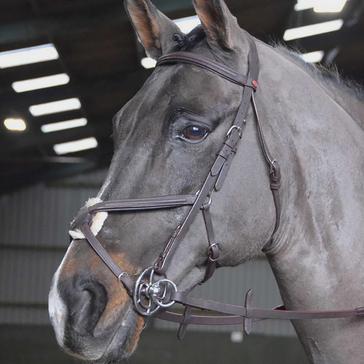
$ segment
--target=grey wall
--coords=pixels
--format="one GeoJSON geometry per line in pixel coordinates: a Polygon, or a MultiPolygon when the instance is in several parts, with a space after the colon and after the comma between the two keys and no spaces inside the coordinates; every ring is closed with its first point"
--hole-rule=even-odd
{"type": "Polygon", "coordinates": [[[69,240],[67,233],[70,220],[89,197],[96,195],[104,173],[94,174],[63,181],[54,185],[39,184],[21,191],[0,197],[0,323],[19,324],[49,324],[46,305],[48,292],[52,275],[62,259],[69,240]],[[88,182],[92,180],[93,186],[88,182]]]}
{"type": "MultiPolygon", "coordinates": [[[[80,176],[50,185],[39,184],[15,193],[0,197],[0,324],[48,324],[47,308],[46,304],[48,291],[52,275],[62,258],[68,243],[67,231],[70,220],[89,197],[95,196],[104,176],[104,170],[90,175],[80,176]]],[[[255,296],[254,300],[257,305],[267,307],[279,305],[281,301],[275,282],[266,260],[258,260],[233,269],[223,269],[209,282],[196,290],[193,294],[232,303],[241,304],[244,299],[244,293],[248,288],[253,288],[255,296]]],[[[293,329],[289,323],[273,321],[266,321],[256,325],[254,332],[263,334],[289,336],[293,335],[293,329]]],[[[155,321],[155,327],[162,329],[172,329],[174,325],[155,321]]],[[[201,330],[226,331],[231,328],[218,327],[201,330]]]]}

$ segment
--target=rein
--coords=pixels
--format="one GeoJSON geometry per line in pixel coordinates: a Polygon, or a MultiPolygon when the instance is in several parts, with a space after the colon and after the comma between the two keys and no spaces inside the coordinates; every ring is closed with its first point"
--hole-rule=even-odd
{"type": "Polygon", "coordinates": [[[244,132],[249,105],[251,105],[254,113],[259,143],[268,171],[271,190],[276,213],[276,220],[271,239],[267,243],[271,242],[280,225],[281,208],[279,194],[281,179],[279,164],[271,155],[262,130],[254,95],[258,87],[259,59],[255,43],[251,40],[251,46],[248,58],[248,77],[243,76],[226,66],[208,58],[188,52],[176,52],[165,55],[158,60],[157,67],[167,66],[179,63],[196,66],[219,76],[243,88],[242,100],[232,125],[226,134],[225,140],[199,192],[195,195],[162,196],[156,197],[102,202],[90,207],[81,209],[80,213],[70,228],[80,230],[94,251],[123,285],[132,299],[136,312],[145,317],[154,316],[163,320],[179,323],[178,338],[183,338],[188,325],[242,325],[245,333],[250,334],[253,321],[266,319],[295,320],[364,317],[364,307],[347,310],[323,311],[289,311],[282,307],[271,309],[259,309],[251,306],[252,296],[251,289],[246,293],[244,306],[226,304],[209,300],[190,297],[190,292],[178,290],[176,284],[167,278],[166,272],[172,258],[198,213],[202,212],[206,229],[208,245],[205,277],[201,283],[211,278],[218,264],[221,242],[216,242],[210,210],[213,192],[219,192],[222,187],[244,132]],[[175,230],[157,259],[154,265],[144,270],[136,279],[121,269],[114,261],[90,229],[93,216],[99,212],[133,212],[172,209],[186,206],[190,208],[183,221],[175,230]],[[166,310],[176,303],[186,306],[183,314],[166,310]],[[209,314],[195,314],[192,309],[207,310],[209,314]]]}

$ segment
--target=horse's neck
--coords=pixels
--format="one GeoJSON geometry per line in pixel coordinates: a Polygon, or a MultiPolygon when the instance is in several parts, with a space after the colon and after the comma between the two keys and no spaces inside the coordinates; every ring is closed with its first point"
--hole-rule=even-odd
{"type": "MultiPolygon", "coordinates": [[[[274,145],[282,167],[284,180],[281,192],[283,201],[282,222],[273,250],[268,255],[285,303],[288,309],[348,309],[364,305],[364,266],[361,261],[364,254],[364,189],[363,185],[364,173],[362,158],[364,154],[364,133],[343,109],[329,98],[324,87],[316,87],[316,81],[304,76],[304,72],[279,54],[274,61],[274,50],[264,49],[261,85],[271,82],[272,88],[262,95],[266,111],[269,97],[273,98],[270,111],[263,117],[271,122],[270,144],[274,145]]],[[[313,362],[323,364],[364,363],[364,354],[361,339],[364,333],[364,320],[313,320],[294,322],[297,332],[313,362]]]]}
{"type": "MultiPolygon", "coordinates": [[[[308,310],[327,310],[350,309],[363,305],[364,299],[362,284],[363,280],[360,273],[352,269],[348,272],[342,264],[339,270],[335,266],[337,259],[315,255],[307,249],[296,249],[297,256],[289,256],[289,254],[271,258],[271,264],[279,285],[284,302],[288,309],[308,310]]],[[[364,332],[364,322],[360,319],[331,319],[329,320],[317,320],[295,321],[294,325],[298,335],[312,363],[319,364],[355,364],[364,362],[362,339],[364,332]]],[[[301,245],[302,241],[295,241],[301,245]]],[[[358,265],[356,261],[354,267],[358,265]]]]}

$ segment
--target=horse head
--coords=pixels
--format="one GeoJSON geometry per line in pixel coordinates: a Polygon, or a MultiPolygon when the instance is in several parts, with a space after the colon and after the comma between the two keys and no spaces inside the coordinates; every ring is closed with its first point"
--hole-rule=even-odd
{"type": "MultiPolygon", "coordinates": [[[[138,93],[118,112],[113,121],[115,151],[107,177],[97,197],[86,202],[88,207],[103,201],[159,196],[195,195],[201,188],[241,104],[242,88],[212,73],[190,65],[177,64],[166,67],[157,67],[138,93]]],[[[146,319],[137,312],[127,290],[100,259],[84,238],[83,232],[73,227],[70,235],[73,239],[63,260],[54,276],[49,299],[49,311],[58,342],[69,353],[85,360],[112,362],[130,356],[135,349],[146,319]]],[[[214,197],[211,210],[220,251],[218,266],[233,266],[259,254],[274,230],[275,214],[266,168],[253,125],[254,113],[250,109],[247,115],[248,127],[221,192],[214,197]]],[[[211,1],[195,0],[194,6],[202,24],[186,35],[148,0],[127,0],[126,8],[139,39],[150,57],[157,59],[171,52],[187,51],[222,63],[244,75],[248,72],[248,55],[252,39],[239,25],[222,0],[211,1]]],[[[96,212],[90,221],[92,231],[114,262],[130,276],[137,276],[147,267],[152,266],[170,238],[188,213],[188,206],[177,206],[173,208],[153,211],[112,213],[105,211],[96,212]]],[[[206,274],[206,256],[208,248],[203,215],[197,215],[168,265],[165,275],[177,285],[178,289],[189,290],[201,282],[206,274]]]]}

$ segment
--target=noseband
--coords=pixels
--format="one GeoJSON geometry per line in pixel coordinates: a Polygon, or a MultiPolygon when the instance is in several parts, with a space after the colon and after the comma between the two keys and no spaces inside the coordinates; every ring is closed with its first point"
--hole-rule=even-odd
{"type": "Polygon", "coordinates": [[[276,215],[276,220],[271,239],[267,244],[271,243],[274,235],[279,228],[281,211],[279,192],[281,181],[279,163],[271,156],[262,131],[254,95],[258,87],[259,59],[255,43],[251,39],[248,60],[248,77],[243,76],[226,66],[208,58],[188,52],[178,52],[165,55],[158,60],[157,67],[179,64],[186,64],[198,67],[215,74],[243,88],[242,100],[233,123],[227,132],[225,139],[207,176],[199,191],[196,195],[163,196],[159,197],[102,202],[83,210],[72,225],[72,229],[79,229],[95,252],[123,285],[132,299],[136,311],[141,315],[147,317],[157,314],[159,319],[180,323],[179,337],[182,338],[188,324],[207,325],[243,325],[245,333],[250,333],[252,320],[269,319],[282,319],[286,320],[299,319],[339,318],[364,316],[364,308],[336,311],[289,311],[281,307],[274,309],[260,309],[251,307],[252,291],[247,291],[244,307],[190,297],[189,292],[179,291],[175,283],[167,278],[166,272],[172,258],[198,213],[202,212],[205,224],[208,244],[205,277],[201,283],[211,278],[218,264],[221,242],[216,241],[210,211],[213,192],[218,192],[222,187],[244,132],[249,106],[251,104],[254,113],[259,143],[267,167],[276,215]],[[100,212],[134,212],[173,209],[188,206],[189,210],[183,221],[175,230],[154,264],[143,271],[136,279],[121,269],[114,261],[92,232],[90,226],[93,216],[100,212]],[[177,302],[185,306],[183,315],[166,310],[177,302]],[[211,313],[202,315],[193,314],[192,308],[206,310],[211,313]]]}

